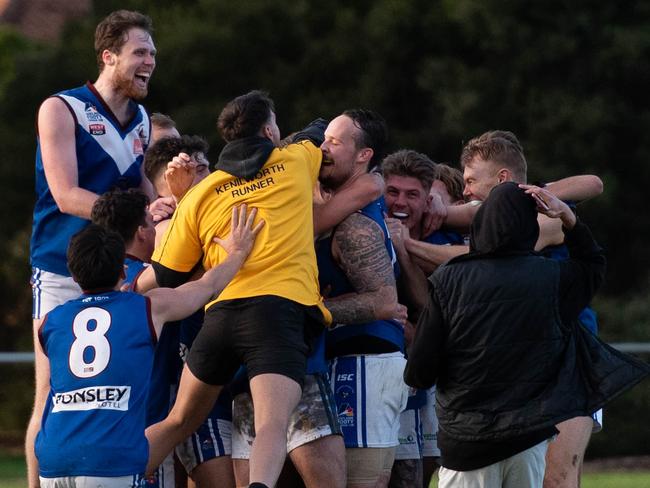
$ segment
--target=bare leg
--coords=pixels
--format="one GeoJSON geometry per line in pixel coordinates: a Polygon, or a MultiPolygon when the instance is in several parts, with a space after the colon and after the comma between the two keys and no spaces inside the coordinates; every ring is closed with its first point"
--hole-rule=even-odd
{"type": "Polygon", "coordinates": [[[384,488],[388,487],[395,455],[395,447],[389,448],[350,448],[346,449],[346,459],[348,471],[348,475],[347,488],[384,488]]]}
{"type": "Polygon", "coordinates": [[[342,437],[338,435],[329,435],[303,445],[291,451],[289,456],[307,488],[345,488],[347,479],[345,449],[342,437]]]}
{"type": "Polygon", "coordinates": [[[250,483],[257,482],[263,483],[269,487],[273,487],[277,481],[286,457],[286,438],[289,419],[301,396],[301,387],[297,382],[285,376],[278,374],[267,373],[255,376],[250,381],[250,386],[254,407],[254,421],[256,436],[252,446],[250,458],[250,483]]]}
{"type": "Polygon", "coordinates": [[[236,488],[246,488],[249,484],[249,469],[250,464],[248,459],[232,459],[235,479],[235,484],[236,488]]]}
{"type": "Polygon", "coordinates": [[[393,466],[389,483],[389,488],[405,488],[418,487],[422,486],[423,482],[422,459],[406,459],[404,460],[395,460],[393,466]]]}
{"type": "Polygon", "coordinates": [[[230,456],[221,456],[209,460],[197,466],[190,475],[193,482],[190,486],[194,485],[197,488],[233,488],[235,483],[232,460],[230,456]]]}
{"type": "Polygon", "coordinates": [[[549,444],[546,459],[546,469],[544,479],[544,488],[579,488],[581,471],[584,455],[593,427],[593,419],[589,417],[576,417],[556,425],[560,433],[556,439],[549,444]]]}
{"type": "Polygon", "coordinates": [[[436,471],[438,467],[437,458],[428,456],[423,458],[423,488],[428,488],[432,477],[436,471]]]}
{"type": "Polygon", "coordinates": [[[38,332],[42,323],[42,319],[33,319],[33,333],[35,357],[35,396],[32,414],[27,428],[25,440],[25,450],[28,474],[28,484],[31,488],[40,486],[38,464],[34,449],[35,439],[41,427],[42,418],[50,388],[50,365],[47,357],[43,351],[38,338],[38,332]]]}
{"type": "Polygon", "coordinates": [[[276,486],[283,488],[306,488],[304,483],[293,462],[287,457],[277,483],[276,486]]]}
{"type": "Polygon", "coordinates": [[[147,428],[145,434],[149,442],[150,450],[146,473],[150,474],[172,450],[175,446],[188,437],[206,418],[213,406],[222,387],[208,384],[201,381],[193,375],[186,364],[181,377],[178,394],[174,405],[168,416],[162,421],[147,428]]]}

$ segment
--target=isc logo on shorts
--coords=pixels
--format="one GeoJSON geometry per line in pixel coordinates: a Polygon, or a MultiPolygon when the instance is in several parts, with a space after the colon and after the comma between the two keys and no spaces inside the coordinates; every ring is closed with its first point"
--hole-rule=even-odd
{"type": "Polygon", "coordinates": [[[127,411],[129,402],[131,386],[95,386],[66,392],[56,393],[53,397],[53,402],[54,406],[52,412],[69,411],[82,411],[98,409],[103,409],[127,411]]]}
{"type": "Polygon", "coordinates": [[[353,373],[344,373],[342,374],[337,374],[336,380],[337,382],[342,381],[354,381],[354,378],[355,374],[353,373]]]}

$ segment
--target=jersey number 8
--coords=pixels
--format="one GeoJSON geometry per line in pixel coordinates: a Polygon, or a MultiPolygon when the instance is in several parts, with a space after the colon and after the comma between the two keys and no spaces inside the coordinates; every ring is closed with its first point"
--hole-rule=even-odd
{"type": "Polygon", "coordinates": [[[111,325],[111,314],[104,309],[96,307],[90,307],[77,314],[73,322],[73,333],[75,337],[69,352],[69,366],[72,373],[76,376],[82,378],[88,378],[100,374],[108,365],[111,353],[110,343],[105,336],[111,325]],[[88,348],[93,348],[93,355],[91,360],[87,362],[84,354],[88,348]],[[95,322],[95,328],[90,330],[88,326],[91,322],[95,322]]]}

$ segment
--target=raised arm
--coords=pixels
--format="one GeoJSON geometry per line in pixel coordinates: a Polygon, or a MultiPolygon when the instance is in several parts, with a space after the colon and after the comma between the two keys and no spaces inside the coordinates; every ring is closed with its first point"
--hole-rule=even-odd
{"type": "Polygon", "coordinates": [[[409,238],[405,240],[405,247],[414,260],[422,269],[426,274],[430,274],[439,266],[459,255],[467,253],[469,249],[466,245],[445,245],[433,244],[409,238]]]}
{"type": "Polygon", "coordinates": [[[78,174],[75,141],[75,121],[64,101],[56,97],[51,97],[44,101],[38,112],[38,132],[44,171],[52,195],[60,211],[64,213],[74,215],[89,220],[92,207],[98,195],[78,186],[78,174]]]}
{"type": "Polygon", "coordinates": [[[395,280],[391,261],[385,246],[383,232],[377,224],[368,218],[358,213],[354,213],[346,218],[338,227],[334,235],[332,252],[357,293],[326,299],[325,304],[332,314],[334,323],[352,324],[368,322],[373,320],[397,318],[400,308],[397,299],[395,280]]]}
{"type": "Polygon", "coordinates": [[[159,334],[164,323],[185,318],[219,295],[240,269],[252,249],[256,237],[264,224],[263,219],[253,226],[256,213],[256,208],[247,215],[245,204],[240,207],[233,207],[232,214],[231,233],[225,241],[215,236],[215,242],[223,247],[228,252],[228,257],[219,265],[205,272],[202,277],[197,280],[186,283],[174,289],[170,288],[157,288],[146,293],[151,298],[152,316],[156,333],[159,334]]]}
{"type": "Polygon", "coordinates": [[[409,320],[416,322],[428,299],[428,283],[424,271],[412,260],[410,255],[405,246],[405,241],[410,238],[408,229],[399,219],[391,218],[386,218],[386,224],[390,233],[397,257],[400,268],[400,273],[397,279],[398,296],[401,302],[407,305],[409,313],[409,320]]]}
{"type": "Polygon", "coordinates": [[[318,235],[330,230],[344,220],[347,216],[356,211],[361,209],[381,196],[384,191],[384,185],[383,178],[378,173],[367,173],[361,175],[349,186],[343,189],[328,199],[314,199],[314,234],[318,235]]]}
{"type": "Polygon", "coordinates": [[[568,201],[581,202],[600,195],[603,191],[603,182],[598,176],[592,175],[576,175],[553,182],[547,184],[545,188],[561,200],[568,201]]]}

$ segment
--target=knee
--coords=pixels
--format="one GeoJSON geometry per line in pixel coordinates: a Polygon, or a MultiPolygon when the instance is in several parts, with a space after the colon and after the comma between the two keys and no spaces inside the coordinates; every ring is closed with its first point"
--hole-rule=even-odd
{"type": "Polygon", "coordinates": [[[578,476],[579,470],[576,468],[574,469],[563,466],[554,465],[552,466],[547,466],[544,476],[543,488],[579,488],[578,476]]]}

